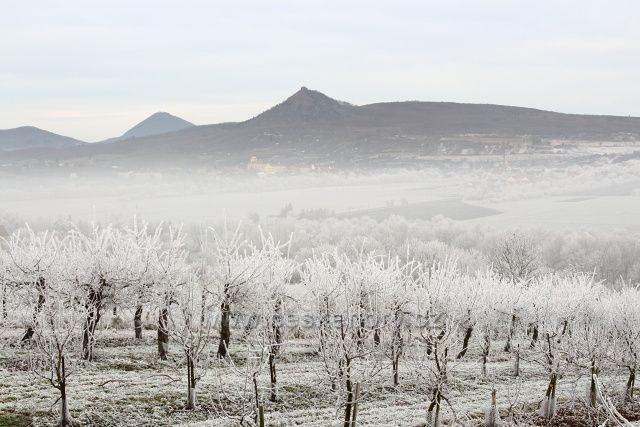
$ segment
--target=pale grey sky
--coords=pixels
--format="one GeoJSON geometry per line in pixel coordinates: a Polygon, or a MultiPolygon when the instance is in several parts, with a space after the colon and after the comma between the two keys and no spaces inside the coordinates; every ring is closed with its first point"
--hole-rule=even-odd
{"type": "Polygon", "coordinates": [[[118,135],[155,111],[167,111],[198,124],[245,120],[289,96],[303,84],[333,97],[358,104],[394,100],[424,100],[493,103],[534,107],[566,112],[629,115],[640,116],[640,1],[543,0],[337,1],[323,0],[255,1],[73,0],[24,1],[0,0],[0,129],[30,124],[58,133],[92,141],[118,135]]]}

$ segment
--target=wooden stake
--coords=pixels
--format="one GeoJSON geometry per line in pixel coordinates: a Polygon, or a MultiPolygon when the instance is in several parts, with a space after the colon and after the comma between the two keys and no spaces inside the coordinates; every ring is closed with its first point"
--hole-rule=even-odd
{"type": "Polygon", "coordinates": [[[264,412],[264,407],[265,406],[261,405],[259,407],[259,427],[265,427],[264,412]]]}
{"type": "Polygon", "coordinates": [[[352,416],[351,427],[355,427],[357,418],[358,403],[360,396],[360,383],[358,382],[355,387],[355,396],[353,404],[353,409],[352,416]]]}

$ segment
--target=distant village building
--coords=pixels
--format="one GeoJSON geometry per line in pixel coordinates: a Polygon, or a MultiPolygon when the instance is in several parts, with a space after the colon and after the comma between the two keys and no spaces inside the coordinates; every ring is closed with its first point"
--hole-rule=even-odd
{"type": "Polygon", "coordinates": [[[280,165],[273,165],[258,159],[256,156],[252,156],[247,167],[248,170],[270,174],[282,173],[287,171],[287,167],[280,165]]]}

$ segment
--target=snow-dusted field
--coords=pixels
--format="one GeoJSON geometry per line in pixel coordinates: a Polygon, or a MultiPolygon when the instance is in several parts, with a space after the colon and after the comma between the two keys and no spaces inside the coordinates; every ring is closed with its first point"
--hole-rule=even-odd
{"type": "Polygon", "coordinates": [[[151,221],[172,221],[176,223],[199,223],[227,218],[236,219],[257,215],[263,218],[279,215],[284,207],[290,204],[295,215],[307,210],[322,210],[337,216],[369,216],[379,219],[395,214],[417,219],[429,219],[436,215],[503,227],[522,226],[538,226],[556,229],[572,229],[591,228],[610,231],[620,228],[636,231],[640,228],[640,163],[631,161],[626,163],[560,168],[546,168],[536,167],[504,169],[395,171],[366,174],[328,174],[231,178],[206,176],[174,177],[125,175],[111,180],[90,178],[54,179],[45,188],[37,181],[21,180],[0,189],[0,213],[30,220],[52,220],[67,219],[105,222],[126,220],[136,215],[151,221]]]}
{"type": "MultiPolygon", "coordinates": [[[[171,345],[169,361],[158,361],[153,331],[145,330],[143,342],[134,340],[132,331],[108,329],[99,332],[95,361],[84,365],[68,384],[72,414],[85,425],[118,426],[169,426],[176,425],[229,426],[238,425],[242,412],[242,399],[247,392],[244,376],[238,374],[237,369],[242,369],[246,349],[236,349],[235,368],[214,358],[215,348],[211,345],[208,369],[199,386],[199,410],[185,412],[186,384],[182,370],[186,370],[180,348],[176,344],[171,345]]],[[[473,347],[463,361],[453,365],[453,392],[449,397],[457,412],[459,422],[469,426],[482,425],[485,409],[489,405],[492,387],[498,389],[497,402],[503,416],[511,405],[521,425],[546,424],[534,416],[547,388],[548,377],[539,365],[527,361],[527,352],[523,350],[520,378],[513,377],[512,356],[502,351],[503,342],[495,342],[490,355],[487,380],[480,375],[480,351],[473,347]]],[[[323,368],[310,341],[301,339],[290,342],[279,366],[280,402],[267,404],[265,409],[267,425],[299,425],[320,427],[339,424],[333,394],[323,379],[323,368]]],[[[0,425],[41,426],[54,424],[57,420],[57,392],[46,383],[27,371],[29,348],[16,349],[8,346],[18,340],[23,330],[3,329],[0,350],[0,425]]],[[[376,426],[425,426],[430,393],[415,382],[415,373],[408,366],[401,367],[401,383],[395,389],[391,383],[391,368],[389,364],[378,375],[380,384],[376,388],[363,389],[358,418],[358,424],[376,426]]],[[[557,393],[564,411],[583,413],[589,373],[572,371],[559,380],[557,393]]],[[[606,373],[601,377],[608,391],[614,396],[621,393],[626,379],[624,369],[606,373]]],[[[622,412],[632,419],[640,418],[640,403],[622,406],[622,412]]],[[[266,394],[269,380],[266,370],[259,377],[260,392],[266,394]]],[[[579,425],[567,418],[560,417],[554,425],[579,425]]],[[[451,420],[451,412],[445,409],[446,419],[451,420]]],[[[522,344],[529,342],[523,337],[522,344]]]]}
{"type": "Polygon", "coordinates": [[[552,230],[579,229],[594,229],[604,231],[628,230],[634,232],[640,231],[640,195],[623,195],[619,196],[570,197],[560,196],[482,204],[482,206],[499,211],[498,214],[469,219],[470,222],[499,227],[537,227],[552,230]]]}

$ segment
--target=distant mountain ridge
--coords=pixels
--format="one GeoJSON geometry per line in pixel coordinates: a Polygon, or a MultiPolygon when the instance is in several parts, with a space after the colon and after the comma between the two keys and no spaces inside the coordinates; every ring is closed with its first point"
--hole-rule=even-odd
{"type": "MultiPolygon", "coordinates": [[[[500,156],[504,153],[545,154],[566,153],[589,141],[622,141],[640,146],[640,118],[632,117],[567,114],[528,108],[486,104],[470,104],[414,101],[377,103],[359,106],[336,100],[317,91],[303,87],[283,102],[246,121],[199,126],[191,126],[165,133],[118,140],[112,144],[91,144],[60,149],[55,152],[56,158],[76,164],[91,161],[93,165],[134,168],[161,167],[245,167],[252,157],[263,162],[281,164],[345,165],[368,164],[386,165],[441,156],[500,156]]],[[[14,152],[11,157],[16,161],[32,159],[45,161],[54,155],[48,150],[40,149],[22,153],[14,152]]]]}
{"type": "Polygon", "coordinates": [[[27,148],[59,148],[77,146],[86,143],[70,137],[60,135],[31,126],[24,126],[16,128],[0,130],[0,151],[6,151],[19,150],[27,148]]]}
{"type": "MultiPolygon", "coordinates": [[[[24,126],[11,129],[0,130],[0,151],[5,151],[30,150],[32,153],[34,149],[58,149],[88,144],[86,142],[69,137],[60,135],[31,126],[24,126]]],[[[179,117],[170,114],[166,112],[157,112],[142,121],[124,133],[122,136],[108,139],[99,143],[109,143],[136,138],[140,138],[178,131],[195,126],[195,125],[179,117]]]]}

